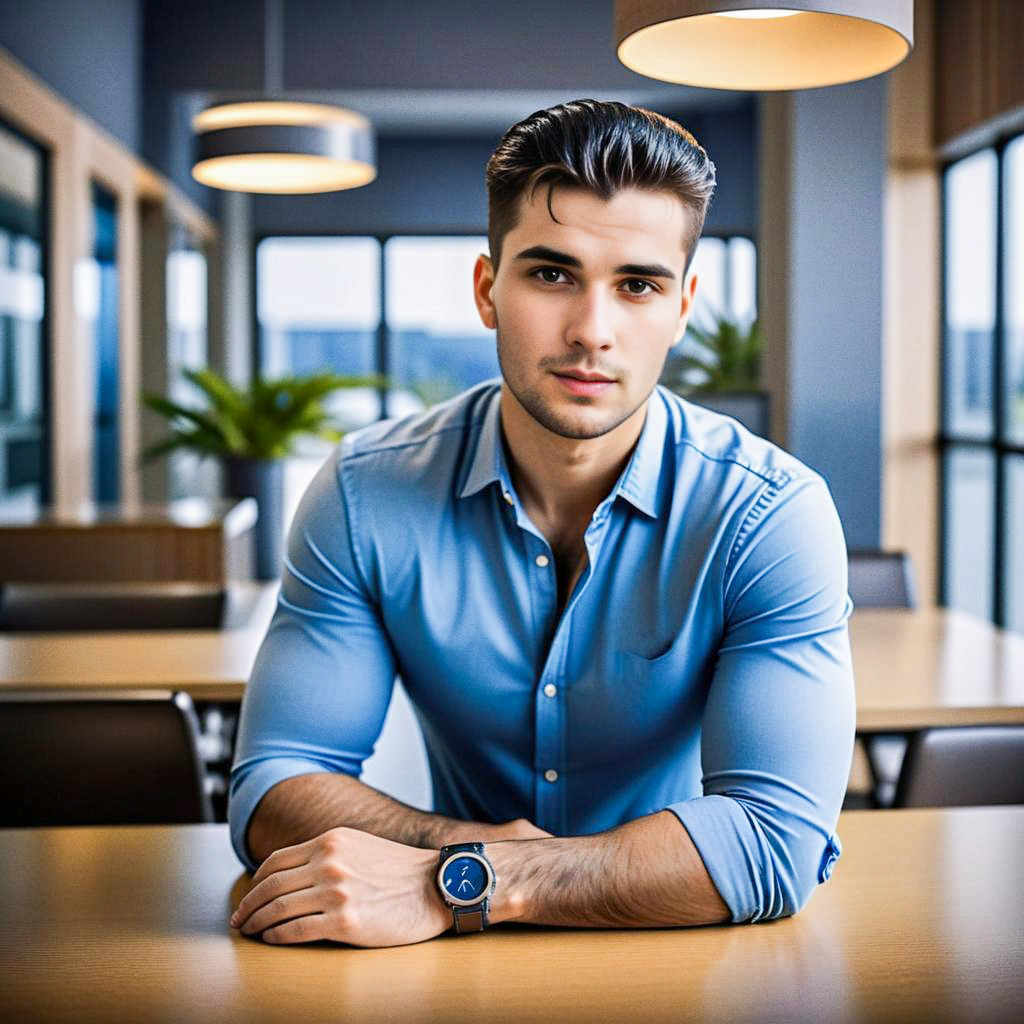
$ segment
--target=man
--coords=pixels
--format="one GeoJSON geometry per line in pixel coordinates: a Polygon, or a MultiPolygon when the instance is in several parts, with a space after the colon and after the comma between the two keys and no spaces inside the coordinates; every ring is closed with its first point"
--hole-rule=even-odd
{"type": "Polygon", "coordinates": [[[400,945],[509,920],[569,926],[640,927],[757,920],[793,914],[828,875],[840,848],[834,832],[852,755],[854,716],[844,539],[827,487],[815,473],[730,420],[655,388],[668,351],[683,335],[697,284],[687,273],[714,185],[714,166],[690,134],[661,116],[619,104],[580,101],[536,113],[508,131],[488,164],[490,256],[476,262],[473,291],[483,323],[496,331],[502,378],[409,419],[376,425],[347,437],[305,494],[291,531],[280,600],[247,690],[232,781],[231,834],[241,860],[258,871],[230,923],[271,943],[328,939],[366,946],[400,945]],[[357,781],[382,725],[396,672],[400,673],[425,734],[437,813],[411,809],[357,781]]]}

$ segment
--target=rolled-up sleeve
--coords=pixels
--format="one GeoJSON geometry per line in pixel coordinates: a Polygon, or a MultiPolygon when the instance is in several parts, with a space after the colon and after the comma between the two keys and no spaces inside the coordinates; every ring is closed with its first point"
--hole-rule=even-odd
{"type": "Polygon", "coordinates": [[[735,922],[755,921],[792,915],[806,903],[818,883],[826,880],[842,848],[835,830],[849,774],[855,726],[855,695],[847,622],[852,607],[847,592],[847,554],[840,522],[826,485],[818,476],[770,480],[745,512],[731,549],[725,576],[725,627],[708,695],[702,733],[703,796],[669,806],[689,833],[735,922]]]}
{"type": "Polygon", "coordinates": [[[246,845],[246,833],[253,811],[270,788],[289,777],[316,772],[343,772],[357,776],[377,740],[389,704],[395,676],[395,658],[361,566],[357,539],[359,510],[354,496],[343,485],[343,447],[327,459],[302,498],[289,533],[278,605],[256,659],[243,701],[236,756],[231,773],[229,815],[232,844],[240,860],[250,868],[256,867],[246,845]]]}

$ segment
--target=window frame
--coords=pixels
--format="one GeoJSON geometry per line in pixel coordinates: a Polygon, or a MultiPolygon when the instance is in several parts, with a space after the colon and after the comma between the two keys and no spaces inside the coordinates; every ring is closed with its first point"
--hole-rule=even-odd
{"type": "Polygon", "coordinates": [[[939,427],[937,439],[939,498],[938,551],[938,603],[946,608],[951,600],[949,561],[950,522],[949,457],[955,450],[989,453],[994,457],[993,502],[990,511],[993,534],[992,591],[991,596],[992,620],[996,626],[1007,627],[1007,576],[1007,461],[1012,456],[1024,456],[1024,444],[1010,441],[1006,421],[1007,338],[1006,333],[1006,262],[1008,257],[1005,219],[1007,175],[1006,152],[1010,145],[1024,136],[1024,131],[1017,130],[1000,135],[994,142],[960,153],[940,164],[940,250],[941,284],[940,290],[939,427]],[[949,172],[956,164],[987,150],[993,150],[996,160],[995,225],[995,317],[993,326],[991,371],[993,431],[990,439],[964,436],[951,429],[949,422],[949,389],[950,357],[947,326],[948,306],[947,265],[949,234],[947,211],[949,172]]]}
{"type": "Polygon", "coordinates": [[[31,136],[0,111],[0,128],[36,150],[40,158],[40,272],[43,277],[43,307],[40,328],[40,386],[42,394],[43,414],[41,418],[39,503],[44,506],[53,502],[53,461],[54,413],[52,397],[52,313],[54,274],[51,262],[53,256],[51,202],[53,191],[53,151],[42,139],[31,136]]]}
{"type": "MultiPolygon", "coordinates": [[[[361,231],[346,232],[297,230],[293,231],[260,231],[254,233],[250,257],[250,271],[253,284],[250,299],[250,313],[253,339],[250,370],[254,377],[261,373],[263,361],[262,335],[258,312],[259,287],[258,250],[264,240],[282,238],[374,238],[379,244],[380,319],[376,333],[375,366],[374,372],[385,378],[389,372],[387,304],[386,243],[395,238],[465,238],[488,234],[485,228],[476,232],[461,230],[396,230],[385,232],[361,231]]],[[[744,238],[753,245],[755,252],[755,299],[758,295],[757,276],[760,272],[760,256],[756,236],[752,233],[738,231],[726,232],[702,232],[701,238],[716,238],[728,244],[733,238],[744,238]]],[[[387,388],[379,388],[380,419],[387,418],[386,406],[387,388]]],[[[727,295],[731,288],[731,261],[726,259],[724,285],[727,295]]]]}

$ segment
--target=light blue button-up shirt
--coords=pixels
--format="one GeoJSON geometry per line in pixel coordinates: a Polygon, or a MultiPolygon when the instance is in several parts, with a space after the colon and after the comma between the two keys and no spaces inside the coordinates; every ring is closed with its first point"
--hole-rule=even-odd
{"type": "Polygon", "coordinates": [[[374,425],[346,437],[309,486],[290,531],[279,602],[246,691],[231,785],[230,820],[235,852],[252,868],[244,837],[254,807],[274,784],[299,774],[330,771],[357,775],[379,736],[396,674],[400,674],[425,736],[436,811],[460,819],[497,823],[522,817],[559,836],[591,834],[667,808],[689,833],[735,922],[793,914],[828,875],[841,847],[834,832],[852,757],[855,706],[847,628],[846,549],[834,503],[822,478],[780,449],[729,420],[659,389],[651,396],[641,436],[616,486],[596,510],[584,536],[589,562],[559,617],[554,555],[514,490],[501,438],[498,384],[488,383],[414,417],[374,425]]]}

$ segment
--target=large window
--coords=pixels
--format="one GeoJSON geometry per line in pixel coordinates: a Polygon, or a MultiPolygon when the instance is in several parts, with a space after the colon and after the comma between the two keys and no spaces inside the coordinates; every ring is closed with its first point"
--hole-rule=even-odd
{"type": "MultiPolygon", "coordinates": [[[[304,373],[324,369],[351,375],[377,374],[388,379],[389,389],[358,388],[338,394],[334,412],[351,429],[386,415],[400,416],[448,398],[469,387],[499,374],[493,334],[481,326],[471,293],[472,269],[477,256],[488,249],[485,236],[395,236],[387,237],[267,237],[257,248],[258,364],[263,374],[304,373]]],[[[756,314],[756,263],[754,243],[744,237],[701,238],[691,269],[700,278],[693,320],[707,327],[722,315],[748,326],[756,314]]]]}
{"type": "Polygon", "coordinates": [[[81,301],[81,311],[88,319],[94,357],[94,405],[93,500],[102,503],[118,502],[120,495],[119,447],[119,310],[118,306],[119,276],[117,257],[118,210],[116,195],[95,181],[93,187],[93,257],[80,265],[77,294],[81,301]]]}
{"type": "Polygon", "coordinates": [[[747,329],[756,318],[756,250],[752,239],[740,236],[724,237],[705,236],[700,239],[690,270],[698,279],[697,292],[690,322],[704,329],[712,329],[715,322],[724,318],[732,321],[747,329]]]}
{"type": "Polygon", "coordinates": [[[1024,632],[1024,426],[1024,135],[951,163],[944,175],[944,302],[942,426],[940,438],[943,480],[941,601],[1024,632]]]}
{"type": "Polygon", "coordinates": [[[24,511],[50,500],[48,371],[45,316],[46,308],[46,155],[42,149],[0,123],[0,509],[24,511]]]}
{"type": "MultiPolygon", "coordinates": [[[[186,405],[199,405],[203,402],[197,388],[184,376],[184,370],[199,370],[208,364],[207,260],[200,241],[183,225],[175,224],[170,227],[164,272],[166,281],[167,377],[169,398],[186,405]]],[[[217,493],[213,460],[204,460],[195,452],[177,451],[170,454],[168,462],[170,499],[217,493]]]]}

